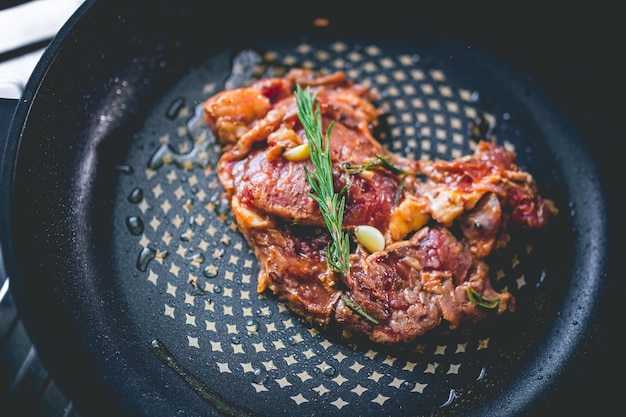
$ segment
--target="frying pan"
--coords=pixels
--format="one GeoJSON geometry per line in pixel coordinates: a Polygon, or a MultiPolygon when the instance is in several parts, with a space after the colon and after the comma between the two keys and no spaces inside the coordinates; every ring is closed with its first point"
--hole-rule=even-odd
{"type": "Polygon", "coordinates": [[[606,79],[591,79],[593,66],[574,61],[572,41],[579,49],[594,43],[571,22],[551,32],[552,16],[521,9],[500,13],[480,8],[421,6],[415,15],[392,1],[371,9],[357,4],[340,10],[324,2],[302,5],[301,12],[279,1],[253,5],[168,1],[144,2],[86,1],[52,41],[18,102],[2,101],[9,125],[2,152],[2,246],[4,261],[19,311],[45,365],[82,416],[284,416],[288,415],[499,416],[537,415],[584,403],[582,393],[603,402],[611,388],[600,376],[607,353],[608,298],[614,277],[610,274],[609,200],[602,138],[615,136],[604,122],[598,86],[606,86],[606,79]],[[518,297],[518,312],[455,331],[437,330],[412,345],[395,348],[347,342],[301,321],[271,296],[256,294],[257,261],[237,230],[222,198],[213,165],[218,151],[197,116],[199,105],[214,93],[264,75],[279,75],[291,67],[346,71],[350,77],[381,90],[380,104],[387,109],[378,136],[391,150],[417,158],[452,158],[472,151],[471,126],[478,127],[479,135],[516,149],[519,165],[533,174],[544,196],[554,200],[561,213],[541,235],[519,231],[519,241],[493,259],[494,286],[508,289],[518,297]]]}

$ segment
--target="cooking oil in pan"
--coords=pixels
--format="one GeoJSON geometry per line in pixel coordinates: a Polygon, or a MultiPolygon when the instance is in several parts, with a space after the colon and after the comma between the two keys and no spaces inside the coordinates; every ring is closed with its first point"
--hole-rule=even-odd
{"type": "Polygon", "coordinates": [[[136,204],[140,202],[143,198],[143,189],[139,187],[135,187],[129,194],[127,200],[131,203],[136,204]]]}
{"type": "Polygon", "coordinates": [[[250,416],[255,416],[256,414],[248,410],[230,402],[201,380],[177,361],[172,354],[160,340],[155,339],[150,342],[151,352],[165,365],[169,368],[187,384],[197,395],[226,416],[239,416],[243,417],[250,416]]]}
{"type": "Polygon", "coordinates": [[[172,163],[182,169],[205,168],[210,164],[214,165],[217,161],[219,157],[219,148],[213,135],[204,125],[201,104],[195,109],[194,116],[188,121],[186,130],[193,147],[186,152],[181,152],[174,150],[169,144],[163,144],[155,151],[148,164],[149,169],[158,169],[164,164],[168,164],[172,163]]]}
{"type": "Polygon", "coordinates": [[[137,261],[136,266],[138,270],[144,272],[146,271],[151,260],[155,258],[157,251],[149,247],[144,247],[140,252],[137,261]]]}
{"type": "Polygon", "coordinates": [[[137,236],[142,234],[144,230],[143,220],[138,216],[128,216],[126,220],[126,224],[130,233],[133,235],[137,236]]]}

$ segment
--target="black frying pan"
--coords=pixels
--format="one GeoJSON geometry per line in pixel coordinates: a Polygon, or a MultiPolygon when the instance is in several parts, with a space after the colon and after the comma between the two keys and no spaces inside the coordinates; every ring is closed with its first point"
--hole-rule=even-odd
{"type": "Polygon", "coordinates": [[[593,360],[610,283],[608,199],[598,161],[604,148],[597,140],[599,93],[588,85],[591,66],[573,65],[571,41],[584,46],[587,38],[568,24],[558,34],[548,29],[551,16],[537,17],[530,11],[497,15],[489,10],[421,7],[415,15],[390,2],[373,9],[358,5],[341,12],[323,3],[302,5],[303,12],[285,4],[217,5],[169,1],[137,3],[86,1],[50,45],[16,106],[2,155],[2,246],[5,265],[21,314],[46,366],[82,415],[151,416],[424,415],[535,416],[583,402],[575,397],[583,383],[599,387],[594,396],[609,388],[585,362],[593,360]],[[481,126],[480,134],[516,149],[519,164],[534,175],[544,195],[555,200],[562,212],[544,235],[529,235],[494,261],[499,271],[496,286],[509,288],[520,300],[517,313],[454,332],[435,331],[408,349],[349,344],[304,324],[271,297],[256,294],[255,275],[259,268],[222,201],[212,162],[212,147],[193,120],[197,105],[219,90],[264,74],[276,74],[295,66],[344,71],[357,80],[375,85],[382,91],[381,104],[390,107],[379,136],[393,150],[419,158],[451,158],[472,150],[468,125],[481,126]],[[330,26],[312,24],[319,17],[329,18],[330,26]]]}

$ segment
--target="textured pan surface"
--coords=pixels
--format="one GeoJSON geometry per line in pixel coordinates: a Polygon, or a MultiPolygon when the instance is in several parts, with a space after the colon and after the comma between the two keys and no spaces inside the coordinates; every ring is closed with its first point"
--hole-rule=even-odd
{"type": "MultiPolygon", "coordinates": [[[[252,51],[234,51],[211,58],[183,79],[154,110],[135,137],[124,163],[134,174],[121,174],[113,227],[118,283],[131,317],[137,317],[137,333],[147,346],[152,340],[168,348],[179,363],[203,381],[211,381],[216,391],[233,403],[239,398],[255,399],[248,406],[263,414],[290,415],[295,407],[306,416],[322,412],[367,415],[428,413],[440,407],[458,408],[466,399],[471,402],[504,384],[554,316],[554,305],[546,302],[567,279],[561,262],[554,271],[554,247],[517,236],[521,243],[495,259],[492,277],[498,288],[508,287],[520,300],[518,315],[460,332],[439,332],[401,350],[372,346],[355,346],[332,338],[332,333],[309,328],[270,296],[256,294],[257,261],[238,231],[221,195],[223,191],[216,177],[211,134],[195,124],[202,107],[195,106],[219,90],[252,51]],[[169,162],[157,168],[146,168],[150,159],[146,151],[162,148],[162,144],[169,145],[169,162]],[[144,224],[142,234],[125,222],[129,217],[144,224]],[[144,198],[132,199],[141,190],[144,198]],[[189,169],[184,162],[200,165],[189,169]]],[[[269,47],[262,54],[270,60],[268,72],[279,76],[286,66],[307,66],[328,71],[345,70],[352,79],[377,87],[383,96],[379,105],[389,109],[381,138],[389,149],[416,158],[450,158],[473,152],[470,126],[480,117],[500,130],[494,137],[520,153],[520,163],[536,174],[547,194],[557,185],[546,167],[555,166],[537,140],[541,135],[518,102],[489,88],[488,77],[480,81],[480,68],[470,68],[475,79],[468,83],[461,74],[471,65],[457,58],[452,66],[446,58],[455,51],[442,44],[432,47],[409,48],[335,40],[330,43],[305,42],[269,47]],[[485,109],[479,94],[495,103],[485,109]]],[[[542,238],[563,236],[566,230],[550,229],[542,238]]]]}

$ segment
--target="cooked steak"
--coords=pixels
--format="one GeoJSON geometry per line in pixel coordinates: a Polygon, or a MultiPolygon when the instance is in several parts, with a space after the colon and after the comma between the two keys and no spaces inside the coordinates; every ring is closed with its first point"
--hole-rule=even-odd
{"type": "Polygon", "coordinates": [[[333,321],[342,327],[345,336],[363,335],[376,342],[391,344],[412,341],[445,321],[452,330],[464,322],[474,322],[515,309],[515,299],[508,291],[496,291],[491,285],[486,257],[495,249],[506,247],[510,239],[508,227],[510,221],[527,228],[543,228],[557,211],[553,203],[541,197],[531,175],[521,170],[515,163],[516,154],[492,142],[479,142],[474,154],[449,161],[413,161],[388,151],[372,136],[381,112],[373,104],[377,98],[375,91],[353,82],[341,72],[324,75],[296,68],[281,78],[262,79],[246,87],[220,92],[205,102],[205,120],[218,138],[223,150],[217,170],[238,227],[259,260],[258,292],[269,291],[296,313],[315,324],[326,325],[333,321]],[[300,121],[294,91],[297,85],[312,88],[320,107],[324,132],[333,123],[329,140],[335,190],[347,189],[342,228],[352,236],[349,273],[340,273],[329,267],[327,255],[331,237],[317,203],[310,195],[311,188],[304,170],[314,170],[306,149],[307,137],[300,121]],[[385,241],[384,247],[371,251],[353,235],[356,227],[370,225],[380,231],[385,241]]]}

